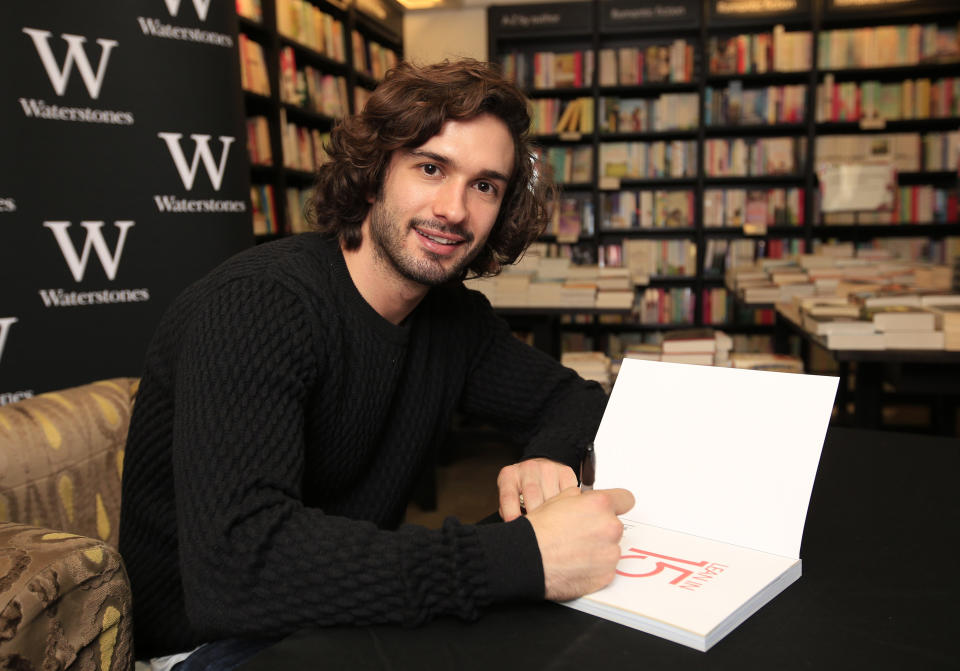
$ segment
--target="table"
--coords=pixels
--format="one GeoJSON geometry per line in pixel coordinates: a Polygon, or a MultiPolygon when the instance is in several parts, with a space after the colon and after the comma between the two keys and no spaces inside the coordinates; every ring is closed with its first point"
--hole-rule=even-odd
{"type": "MultiPolygon", "coordinates": [[[[848,382],[850,363],[856,364],[856,383],[853,390],[854,411],[851,424],[865,428],[880,428],[882,424],[882,391],[886,368],[895,369],[897,376],[903,378],[902,390],[908,393],[918,393],[941,401],[945,395],[960,395],[960,351],[930,350],[828,350],[838,363],[840,381],[837,400],[841,421],[847,420],[848,382]]],[[[801,326],[800,315],[795,305],[776,304],[778,351],[785,351],[783,343],[787,334],[794,333],[802,336],[805,347],[814,344],[826,349],[826,338],[812,334],[801,326]]],[[[951,435],[956,431],[953,415],[941,409],[939,433],[951,435]]]]}
{"type": "Polygon", "coordinates": [[[960,628],[960,488],[960,440],[836,427],[828,432],[812,497],[801,552],[804,575],[705,654],[550,602],[491,608],[476,624],[441,618],[416,629],[387,626],[309,630],[294,635],[263,651],[240,668],[244,671],[287,669],[416,670],[451,669],[461,671],[485,670],[686,669],[955,669],[960,667],[960,653],[954,641],[960,628]]]}

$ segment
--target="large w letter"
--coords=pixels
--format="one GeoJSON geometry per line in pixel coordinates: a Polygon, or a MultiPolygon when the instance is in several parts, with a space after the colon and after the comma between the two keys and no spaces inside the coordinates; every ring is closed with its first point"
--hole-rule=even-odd
{"type": "MultiPolygon", "coordinates": [[[[210,3],[210,0],[193,0],[193,3],[196,10],[197,14],[201,21],[205,21],[208,11],[210,3]]],[[[166,5],[171,16],[176,17],[182,0],[165,0],[166,5]]]]}
{"type": "Polygon", "coordinates": [[[191,164],[188,165],[180,144],[182,134],[178,133],[160,132],[157,136],[165,141],[172,157],[185,189],[192,190],[199,163],[201,158],[215,191],[220,189],[230,146],[236,138],[228,136],[219,136],[220,140],[223,144],[219,165],[215,163],[209,144],[211,136],[202,134],[190,134],[195,143],[195,148],[191,164]]]}
{"type": "Polygon", "coordinates": [[[111,281],[115,278],[128,230],[134,225],[134,221],[116,221],[115,225],[120,231],[115,252],[111,255],[100,229],[105,225],[103,221],[84,221],[80,223],[87,233],[82,251],[79,257],[66,229],[71,226],[71,222],[55,221],[48,221],[43,224],[52,231],[75,280],[81,282],[84,276],[91,248],[95,250],[107,276],[111,281]]]}
{"type": "Polygon", "coordinates": [[[0,360],[2,357],[8,335],[12,325],[18,321],[18,319],[13,317],[8,317],[4,318],[0,318],[0,360]]]}
{"type": "Polygon", "coordinates": [[[83,46],[87,39],[83,36],[64,34],[60,36],[69,44],[62,69],[57,63],[49,44],[50,32],[31,28],[23,28],[23,32],[28,34],[32,39],[53,87],[58,96],[64,95],[72,67],[75,62],[91,98],[97,99],[102,85],[110,53],[118,44],[116,40],[96,39],[102,50],[96,75],[93,71],[83,46]]]}

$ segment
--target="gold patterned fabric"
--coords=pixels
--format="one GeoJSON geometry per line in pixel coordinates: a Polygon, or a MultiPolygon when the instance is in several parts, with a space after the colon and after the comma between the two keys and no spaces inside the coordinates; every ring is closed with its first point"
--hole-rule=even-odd
{"type": "Polygon", "coordinates": [[[127,431],[138,379],[120,378],[41,395],[0,408],[0,669],[33,670],[125,670],[133,667],[131,593],[123,563],[117,551],[122,467],[127,431]]]}
{"type": "Polygon", "coordinates": [[[100,541],[71,534],[4,522],[0,527],[0,668],[22,671],[66,669],[111,671],[132,669],[133,663],[131,604],[130,589],[120,556],[114,549],[100,541]]]}
{"type": "Polygon", "coordinates": [[[120,507],[120,488],[125,441],[138,379],[120,378],[40,395],[0,408],[0,522],[12,521],[69,532],[98,539],[117,548],[120,507]]]}

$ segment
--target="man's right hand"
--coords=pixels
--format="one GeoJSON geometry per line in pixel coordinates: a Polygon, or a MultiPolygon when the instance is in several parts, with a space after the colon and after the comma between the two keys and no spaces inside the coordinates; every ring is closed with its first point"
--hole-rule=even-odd
{"type": "Polygon", "coordinates": [[[545,595],[547,599],[558,601],[573,599],[598,590],[611,582],[621,553],[619,543],[624,527],[617,517],[634,506],[634,497],[629,491],[622,489],[596,490],[581,493],[576,487],[569,487],[545,502],[537,509],[527,514],[527,518],[533,527],[540,550],[545,576],[545,595]]]}

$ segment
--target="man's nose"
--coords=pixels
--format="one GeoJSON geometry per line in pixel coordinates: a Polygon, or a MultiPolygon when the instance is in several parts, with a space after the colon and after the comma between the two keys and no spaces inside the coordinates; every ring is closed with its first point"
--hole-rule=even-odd
{"type": "Polygon", "coordinates": [[[438,189],[433,206],[433,214],[438,218],[454,223],[460,223],[466,218],[467,210],[466,204],[467,192],[466,185],[457,180],[449,180],[438,189]]]}

